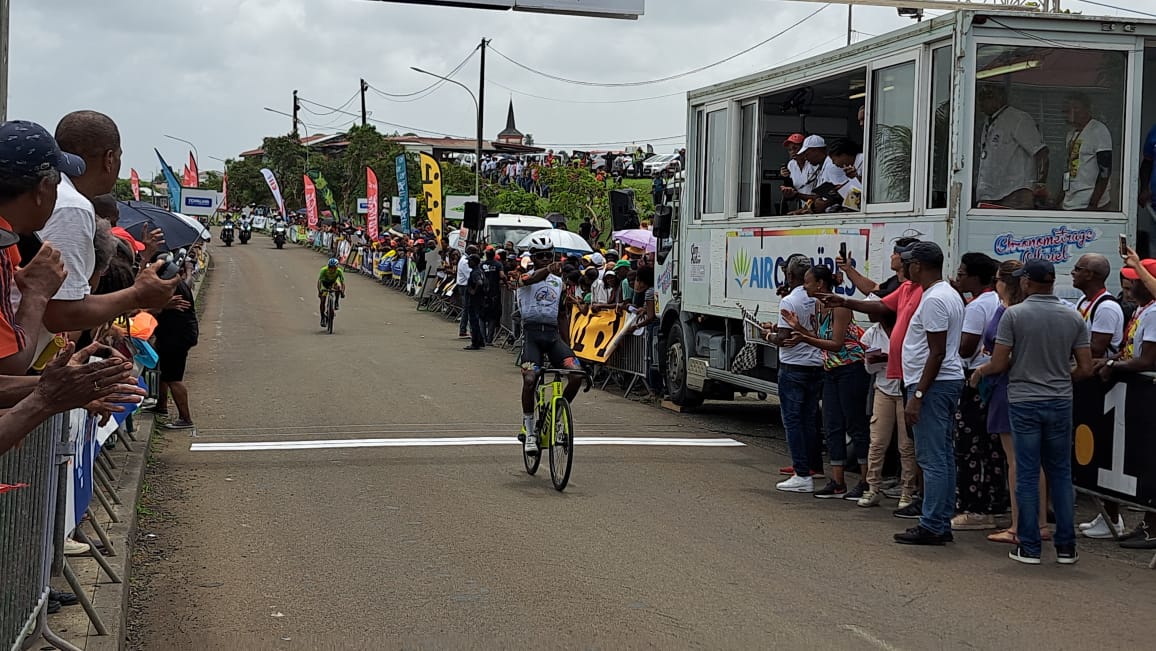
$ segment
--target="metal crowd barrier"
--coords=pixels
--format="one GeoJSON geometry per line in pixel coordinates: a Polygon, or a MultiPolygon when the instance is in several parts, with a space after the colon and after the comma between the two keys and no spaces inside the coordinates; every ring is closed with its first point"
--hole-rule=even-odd
{"type": "Polygon", "coordinates": [[[654,358],[652,350],[654,343],[652,334],[648,330],[645,334],[636,335],[629,334],[623,337],[623,341],[616,347],[603,367],[612,372],[604,380],[601,388],[605,389],[615,372],[627,378],[624,396],[628,396],[640,380],[647,390],[653,390],[649,381],[649,372],[654,358]]]}
{"type": "Polygon", "coordinates": [[[58,441],[62,440],[63,417],[57,416],[43,423],[27,436],[21,444],[0,457],[0,483],[3,487],[0,497],[0,573],[3,582],[0,591],[0,632],[4,648],[18,649],[41,627],[40,616],[47,603],[49,588],[49,573],[52,561],[57,484],[56,454],[58,441]]]}

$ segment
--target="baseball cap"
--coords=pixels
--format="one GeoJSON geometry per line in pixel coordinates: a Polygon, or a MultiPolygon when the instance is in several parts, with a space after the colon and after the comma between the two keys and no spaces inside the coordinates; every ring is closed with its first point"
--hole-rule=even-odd
{"type": "MultiPolygon", "coordinates": [[[[1140,280],[1138,272],[1130,267],[1123,267],[1121,270],[1121,275],[1125,278],[1134,281],[1140,280]]],[[[1156,276],[1156,259],[1141,259],[1141,265],[1152,275],[1156,276]]]]}
{"type": "Polygon", "coordinates": [[[55,169],[72,177],[78,177],[85,173],[85,164],[82,158],[62,151],[53,137],[40,125],[29,121],[15,120],[0,124],[0,175],[9,178],[33,178],[45,170],[55,169]]]}
{"type": "Polygon", "coordinates": [[[810,149],[817,148],[822,148],[827,146],[824,137],[817,135],[806,136],[802,143],[802,146],[798,153],[801,154],[810,149]]]}
{"type": "Polygon", "coordinates": [[[783,144],[784,148],[788,143],[793,143],[802,145],[805,141],[806,137],[800,133],[793,133],[784,140],[783,144]]]}
{"type": "Polygon", "coordinates": [[[600,266],[605,265],[606,261],[605,257],[601,253],[595,252],[590,257],[590,262],[595,265],[600,266]]]}
{"type": "Polygon", "coordinates": [[[613,269],[626,268],[631,268],[631,263],[627,260],[620,260],[614,265],[613,269]]]}
{"type": "Polygon", "coordinates": [[[935,242],[921,241],[912,244],[900,253],[902,262],[913,262],[942,263],[944,258],[942,250],[935,242]]]}
{"type": "Polygon", "coordinates": [[[1012,276],[1016,278],[1026,277],[1030,280],[1035,282],[1046,283],[1054,282],[1056,277],[1054,264],[1048,260],[1040,259],[1032,259],[1026,261],[1023,267],[1013,272],[1012,276]]]}
{"type": "Polygon", "coordinates": [[[141,252],[146,248],[144,244],[134,238],[127,230],[118,226],[111,228],[111,233],[131,246],[134,251],[141,252]]]}

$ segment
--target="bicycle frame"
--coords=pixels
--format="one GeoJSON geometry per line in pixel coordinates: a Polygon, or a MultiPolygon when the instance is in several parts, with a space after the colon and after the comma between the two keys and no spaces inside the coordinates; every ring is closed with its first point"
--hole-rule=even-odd
{"type": "Polygon", "coordinates": [[[566,384],[563,380],[563,375],[574,374],[582,374],[584,384],[584,391],[589,391],[593,381],[585,370],[570,370],[544,369],[539,371],[536,390],[537,396],[536,405],[538,413],[543,416],[538,428],[539,445],[540,449],[549,449],[555,445],[557,406],[558,401],[565,400],[564,393],[566,384]],[[554,380],[545,383],[545,376],[554,373],[554,380]],[[550,395],[547,399],[547,389],[550,395]]]}

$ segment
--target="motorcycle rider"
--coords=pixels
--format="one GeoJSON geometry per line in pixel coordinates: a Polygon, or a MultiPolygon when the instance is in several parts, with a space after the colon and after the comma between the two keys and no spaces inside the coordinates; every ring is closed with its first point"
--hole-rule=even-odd
{"type": "Polygon", "coordinates": [[[231,213],[225,216],[225,220],[221,227],[221,238],[227,243],[232,242],[235,225],[231,213]]]}

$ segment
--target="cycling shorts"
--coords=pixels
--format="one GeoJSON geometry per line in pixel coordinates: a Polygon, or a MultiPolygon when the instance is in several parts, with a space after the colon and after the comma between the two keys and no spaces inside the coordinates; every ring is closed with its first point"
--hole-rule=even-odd
{"type": "Polygon", "coordinates": [[[537,324],[523,324],[524,343],[522,354],[522,368],[526,370],[534,370],[540,367],[547,357],[552,368],[578,369],[581,365],[572,350],[563,340],[556,326],[537,324]]]}

